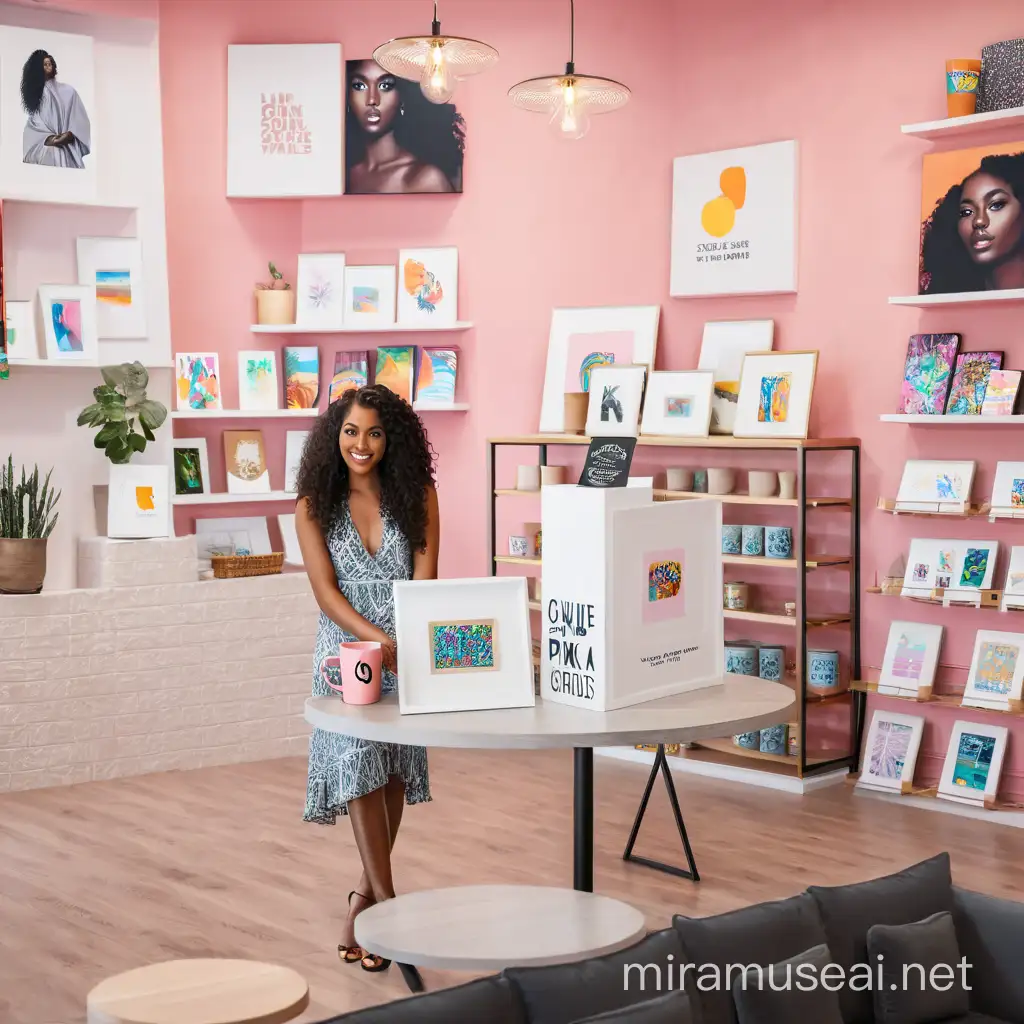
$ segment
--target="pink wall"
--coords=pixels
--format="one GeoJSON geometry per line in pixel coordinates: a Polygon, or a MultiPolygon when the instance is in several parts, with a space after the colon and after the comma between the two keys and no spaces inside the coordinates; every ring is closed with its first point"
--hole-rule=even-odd
{"type": "MultiPolygon", "coordinates": [[[[996,536],[1005,546],[1017,539],[1014,527],[892,518],[873,509],[877,496],[893,497],[905,458],[967,457],[980,461],[975,496],[988,496],[995,460],[1020,454],[1009,429],[927,430],[878,423],[878,413],[895,410],[906,338],[916,331],[961,331],[967,348],[1003,348],[1010,366],[1024,367],[1018,307],[923,312],[887,306],[887,296],[914,292],[920,160],[932,145],[901,136],[900,123],[944,116],[943,61],[948,56],[975,55],[985,43],[1022,34],[1019,0],[987,0],[983,18],[964,21],[952,0],[862,0],[856,5],[823,5],[815,0],[733,0],[726,18],[715,8],[656,0],[581,0],[577,5],[577,62],[580,70],[621,77],[635,92],[627,109],[597,120],[584,142],[566,146],[549,139],[541,118],[514,111],[504,95],[510,84],[564,62],[568,4],[525,0],[504,4],[449,0],[442,6],[444,28],[491,41],[502,54],[496,70],[462,86],[458,101],[469,123],[465,194],[458,197],[357,197],[299,202],[228,202],[224,196],[225,47],[229,43],[342,41],[348,57],[367,55],[379,40],[425,27],[430,14],[424,1],[292,0],[283,19],[279,3],[166,0],[160,4],[172,328],[175,347],[219,350],[232,405],[234,352],[274,340],[250,335],[252,287],[272,257],[293,277],[297,252],[341,248],[353,262],[393,258],[399,246],[455,244],[460,250],[460,314],[478,327],[453,339],[463,347],[460,389],[472,412],[426,420],[439,461],[444,575],[486,574],[485,437],[531,431],[537,424],[550,309],[555,305],[659,303],[663,311],[659,367],[694,367],[705,320],[774,317],[778,348],[821,350],[812,433],[863,439],[863,580],[868,586],[917,535],[996,536]],[[800,140],[801,153],[799,294],[758,299],[678,300],[668,298],[671,157],[788,137],[800,140]]],[[[864,666],[879,666],[890,620],[900,617],[940,621],[948,627],[944,661],[966,672],[975,630],[1004,621],[981,613],[936,610],[869,596],[864,601],[864,666]]],[[[954,712],[928,709],[930,727],[918,776],[935,778],[954,712]]],[[[1023,730],[1011,746],[1007,791],[1024,792],[1023,730]]],[[[283,460],[283,427],[267,427],[271,458],[283,460]]],[[[219,423],[209,447],[219,463],[219,423]]],[[[321,359],[330,360],[335,345],[324,340],[321,359]]]]}

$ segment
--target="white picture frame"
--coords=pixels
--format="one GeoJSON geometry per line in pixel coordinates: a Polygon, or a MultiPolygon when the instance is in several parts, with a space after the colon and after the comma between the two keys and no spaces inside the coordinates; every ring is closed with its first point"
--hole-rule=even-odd
{"type": "Polygon", "coordinates": [[[346,326],[359,326],[371,329],[392,326],[396,321],[396,292],[397,268],[393,265],[366,265],[362,266],[346,266],[344,277],[344,318],[346,326]]]}
{"type": "Polygon", "coordinates": [[[205,495],[214,493],[210,472],[207,439],[199,436],[199,438],[174,438],[172,442],[172,473],[174,486],[172,493],[177,497],[186,497],[192,495],[205,495]],[[181,488],[181,477],[179,473],[178,459],[177,452],[180,450],[184,452],[193,451],[198,452],[201,481],[201,485],[198,490],[181,488]]]}
{"type": "Polygon", "coordinates": [[[925,721],[923,717],[875,709],[864,745],[861,771],[857,781],[857,787],[884,792],[907,793],[911,791],[914,772],[923,734],[925,721]]]}
{"type": "Polygon", "coordinates": [[[295,319],[296,327],[312,329],[340,329],[344,324],[344,305],[346,266],[345,253],[298,254],[296,285],[296,308],[295,319]]]}
{"type": "Polygon", "coordinates": [[[1024,609],[1024,546],[1012,546],[1004,582],[1001,610],[1024,609]]]}
{"type": "Polygon", "coordinates": [[[971,664],[961,706],[1006,711],[1020,705],[1024,681],[1024,633],[977,630],[971,664]]]}
{"type": "Polygon", "coordinates": [[[286,198],[342,195],[344,182],[344,154],[343,57],[341,43],[310,44],[228,45],[227,50],[227,124],[226,194],[228,198],[286,198]]]}
{"type": "Polygon", "coordinates": [[[128,464],[110,464],[107,516],[107,537],[119,539],[145,539],[168,537],[171,532],[171,496],[173,492],[170,467],[166,465],[128,464]]]}
{"type": "Polygon", "coordinates": [[[995,517],[1024,518],[1024,461],[998,461],[996,467],[990,505],[990,514],[995,517]]]}
{"type": "Polygon", "coordinates": [[[5,325],[8,361],[12,366],[20,363],[37,361],[40,357],[38,340],[36,314],[37,304],[29,300],[7,300],[5,304],[5,325]]]}
{"type": "Polygon", "coordinates": [[[91,203],[97,198],[97,168],[105,158],[95,84],[94,40],[89,36],[6,25],[0,27],[0,154],[0,193],[4,198],[57,203],[91,203]],[[47,91],[36,115],[30,116],[22,106],[21,85],[23,68],[30,56],[40,49],[53,58],[57,67],[53,94],[47,91]],[[76,138],[69,147],[45,146],[47,136],[71,130],[76,138]]]}
{"type": "Polygon", "coordinates": [[[234,554],[270,555],[272,551],[266,516],[260,517],[239,517],[197,518],[195,522],[198,562],[201,573],[208,573],[212,571],[211,554],[234,554]]]}
{"type": "Polygon", "coordinates": [[[226,430],[222,432],[227,490],[231,494],[271,494],[271,480],[263,430],[226,430]]]}
{"type": "Polygon", "coordinates": [[[677,157],[673,162],[670,279],[670,296],[693,297],[783,294],[797,292],[798,214],[798,144],[794,139],[721,151],[677,157]]]}
{"type": "Polygon", "coordinates": [[[710,430],[714,384],[714,373],[708,370],[691,371],[655,371],[649,375],[645,393],[640,433],[644,435],[680,437],[708,437],[710,430]]]}
{"type": "Polygon", "coordinates": [[[974,721],[957,720],[954,724],[946,752],[937,792],[938,798],[981,807],[993,807],[996,799],[1008,737],[1007,728],[974,721]]]}
{"type": "Polygon", "coordinates": [[[144,280],[142,242],[137,238],[80,236],[76,240],[78,284],[93,288],[96,300],[97,333],[100,340],[144,339],[148,336],[146,313],[146,292],[144,280]]]}
{"type": "Polygon", "coordinates": [[[311,431],[298,431],[288,430],[286,434],[285,463],[285,480],[283,490],[287,493],[297,493],[297,476],[301,463],[304,447],[311,431]]]}
{"type": "Polygon", "coordinates": [[[818,351],[753,353],[744,355],[733,435],[739,438],[806,438],[808,434],[818,355],[818,351]],[[784,382],[788,393],[777,387],[769,393],[765,392],[766,381],[784,382]]]}
{"type": "Polygon", "coordinates": [[[598,366],[592,373],[585,433],[591,437],[638,437],[640,420],[644,399],[644,389],[647,371],[646,366],[598,366]]]}
{"type": "Polygon", "coordinates": [[[239,409],[244,411],[261,412],[278,410],[281,406],[281,381],[277,353],[272,350],[243,350],[238,353],[238,387],[239,409]],[[259,373],[258,379],[253,377],[259,373]]]}
{"type": "Polygon", "coordinates": [[[916,511],[951,514],[962,514],[969,504],[976,465],[975,461],[927,460],[906,460],[898,491],[895,506],[896,511],[916,511]]]}
{"type": "Polygon", "coordinates": [[[980,599],[980,591],[991,587],[998,550],[998,542],[989,540],[960,540],[925,538],[914,538],[911,542],[907,560],[901,596],[930,600],[933,590],[943,590],[947,598],[972,600],[980,599]],[[976,563],[980,560],[969,552],[987,550],[984,560],[984,571],[978,574],[977,585],[965,586],[961,583],[967,562],[976,563]]]}
{"type": "Polygon", "coordinates": [[[521,577],[493,577],[480,579],[402,581],[394,584],[395,621],[398,653],[399,705],[401,714],[412,714],[529,707],[535,706],[534,678],[526,580],[521,577]],[[491,641],[490,654],[482,653],[480,665],[450,669],[443,663],[444,647],[432,645],[436,627],[448,625],[461,627],[471,624],[490,628],[491,641]]]}
{"type": "Polygon", "coordinates": [[[697,369],[713,371],[714,387],[710,433],[728,435],[733,433],[743,359],[747,353],[772,351],[774,340],[774,320],[710,321],[704,325],[697,369]]]}
{"type": "Polygon", "coordinates": [[[397,270],[397,323],[404,326],[439,327],[453,327],[458,321],[458,248],[454,246],[400,249],[397,270]]]}
{"type": "Polygon", "coordinates": [[[891,623],[878,684],[878,692],[882,694],[916,699],[932,689],[944,632],[943,626],[902,620],[891,623]]]}
{"type": "Polygon", "coordinates": [[[579,382],[581,361],[578,356],[613,354],[615,363],[642,364],[651,372],[655,365],[660,317],[660,306],[646,306],[554,308],[551,319],[539,429],[542,433],[562,433],[565,428],[565,394],[586,391],[579,382]]]}
{"type": "Polygon", "coordinates": [[[98,342],[96,324],[96,302],[94,289],[80,285],[47,285],[39,285],[38,294],[40,314],[43,324],[47,359],[54,362],[77,363],[88,365],[98,365],[98,342]],[[61,334],[57,334],[59,322],[61,334]]]}

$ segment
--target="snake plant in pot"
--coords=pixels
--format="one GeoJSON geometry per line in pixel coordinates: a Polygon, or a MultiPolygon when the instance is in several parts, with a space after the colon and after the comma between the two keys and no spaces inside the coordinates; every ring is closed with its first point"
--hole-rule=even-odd
{"type": "Polygon", "coordinates": [[[0,594],[28,594],[41,592],[46,570],[46,542],[57,522],[56,506],[62,492],[54,492],[50,485],[51,469],[41,484],[37,465],[30,474],[21,466],[20,482],[14,471],[13,456],[9,455],[6,465],[0,465],[0,594]]]}

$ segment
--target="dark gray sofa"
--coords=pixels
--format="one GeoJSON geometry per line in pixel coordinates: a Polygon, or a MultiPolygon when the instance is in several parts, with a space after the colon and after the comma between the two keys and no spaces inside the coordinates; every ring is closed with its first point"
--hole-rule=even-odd
{"type": "Polygon", "coordinates": [[[797,896],[703,919],[674,916],[671,927],[651,934],[630,949],[599,958],[556,967],[507,969],[499,975],[334,1018],[326,1024],[654,1024],[931,1024],[1024,1024],[1024,905],[953,887],[947,853],[893,875],[849,886],[812,887],[797,896]]]}

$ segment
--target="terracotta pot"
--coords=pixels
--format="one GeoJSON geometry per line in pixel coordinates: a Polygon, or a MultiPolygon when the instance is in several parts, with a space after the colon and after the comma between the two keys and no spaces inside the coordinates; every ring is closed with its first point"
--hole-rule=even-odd
{"type": "Polygon", "coordinates": [[[952,59],[946,61],[947,109],[949,117],[956,117],[972,115],[976,112],[977,94],[981,70],[981,61],[976,59],[952,59]]]}
{"type": "Polygon", "coordinates": [[[257,289],[255,292],[257,309],[257,324],[293,324],[295,320],[295,293],[292,289],[282,290],[257,289]]]}
{"type": "Polygon", "coordinates": [[[0,594],[32,594],[41,592],[46,571],[46,539],[22,539],[0,538],[0,594]]]}
{"type": "Polygon", "coordinates": [[[564,397],[564,431],[568,434],[584,434],[587,419],[589,399],[589,393],[581,392],[579,393],[566,393],[564,397]]]}

